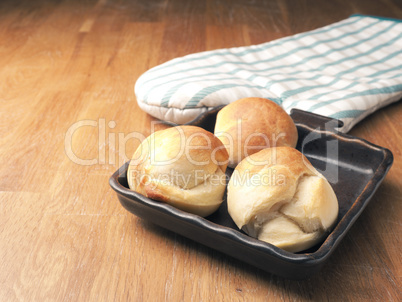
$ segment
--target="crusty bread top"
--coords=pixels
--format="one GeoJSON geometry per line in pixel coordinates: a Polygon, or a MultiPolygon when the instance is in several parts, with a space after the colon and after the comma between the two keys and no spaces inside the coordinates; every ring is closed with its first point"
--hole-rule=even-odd
{"type": "Polygon", "coordinates": [[[238,227],[251,236],[270,243],[292,252],[299,251],[310,247],[319,242],[325,234],[335,223],[338,213],[338,203],[335,193],[326,179],[316,170],[302,153],[293,148],[287,147],[278,147],[265,149],[246,158],[237,166],[232,175],[228,185],[228,192],[227,201],[229,214],[238,227]]]}
{"type": "Polygon", "coordinates": [[[322,177],[314,168],[303,154],[294,148],[286,147],[279,147],[275,148],[267,148],[246,158],[237,166],[232,175],[228,187],[228,209],[230,214],[240,229],[260,213],[268,213],[290,202],[296,193],[300,179],[307,176],[317,176],[322,177]]]}
{"type": "Polygon", "coordinates": [[[179,126],[153,133],[147,139],[143,141],[134,154],[127,171],[129,188],[149,198],[168,203],[182,210],[202,216],[206,216],[216,211],[222,202],[226,184],[226,177],[225,173],[229,155],[220,140],[211,133],[199,127],[191,126],[179,126]]]}
{"type": "Polygon", "coordinates": [[[228,155],[226,150],[219,139],[209,132],[199,127],[193,126],[178,126],[155,132],[150,135],[147,139],[143,141],[134,154],[130,163],[130,170],[157,177],[159,175],[172,175],[171,183],[183,189],[190,189],[203,182],[206,178],[215,173],[218,168],[225,172],[228,160],[228,155]],[[173,173],[179,177],[174,177],[173,173]]]}
{"type": "Polygon", "coordinates": [[[257,153],[253,154],[246,158],[236,167],[236,171],[241,172],[247,171],[251,174],[255,174],[259,172],[263,169],[271,168],[275,166],[278,167],[282,166],[286,166],[290,173],[296,176],[304,174],[309,175],[318,174],[318,173],[305,156],[300,152],[296,149],[289,147],[279,147],[275,148],[267,148],[257,153]]]}
{"type": "Polygon", "coordinates": [[[228,150],[230,160],[228,165],[233,168],[245,157],[268,147],[275,147],[284,146],[295,147],[297,143],[298,135],[296,127],[291,117],[279,105],[272,101],[267,99],[254,97],[251,97],[238,100],[226,106],[218,112],[214,133],[221,140],[228,150]]]}

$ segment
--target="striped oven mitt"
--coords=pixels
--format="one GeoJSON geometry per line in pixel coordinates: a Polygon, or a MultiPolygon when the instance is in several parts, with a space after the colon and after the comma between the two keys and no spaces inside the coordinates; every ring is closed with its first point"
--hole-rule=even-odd
{"type": "Polygon", "coordinates": [[[244,97],[259,97],[268,98],[278,103],[289,113],[291,109],[295,108],[342,120],[345,125],[339,130],[346,133],[358,122],[376,110],[402,98],[402,20],[389,19],[359,15],[354,15],[349,18],[322,28],[269,42],[257,45],[224,49],[197,53],[174,59],[151,69],[140,76],[135,85],[135,92],[139,106],[149,114],[159,119],[180,124],[188,123],[202,113],[216,106],[226,104],[244,97]]]}

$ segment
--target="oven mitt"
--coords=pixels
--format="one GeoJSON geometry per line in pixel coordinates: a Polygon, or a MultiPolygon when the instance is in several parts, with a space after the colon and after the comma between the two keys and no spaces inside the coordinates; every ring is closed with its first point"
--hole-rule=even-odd
{"type": "Polygon", "coordinates": [[[391,19],[360,15],[353,15],[345,20],[311,31],[257,45],[216,50],[197,53],[174,59],[153,68],[142,74],[135,84],[135,93],[140,108],[158,119],[179,124],[188,123],[204,112],[217,106],[227,104],[243,97],[261,97],[270,99],[281,105],[288,113],[295,108],[342,120],[344,124],[340,131],[347,132],[358,122],[376,110],[402,98],[402,20],[391,19]]]}

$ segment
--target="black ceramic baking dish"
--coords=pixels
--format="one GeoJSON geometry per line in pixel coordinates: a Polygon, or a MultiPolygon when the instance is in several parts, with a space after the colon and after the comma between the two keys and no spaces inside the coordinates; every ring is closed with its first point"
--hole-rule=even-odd
{"type": "MultiPolygon", "coordinates": [[[[164,203],[152,200],[128,189],[126,174],[128,163],[124,165],[111,176],[110,185],[116,191],[119,201],[129,212],[179,234],[266,271],[286,278],[297,279],[307,278],[318,272],[366,206],[391,167],[393,160],[392,153],[388,150],[370,143],[362,139],[337,132],[336,128],[342,126],[342,122],[325,117],[298,110],[293,110],[291,115],[298,129],[299,139],[297,147],[330,182],[338,198],[340,208],[336,225],[325,241],[313,248],[300,253],[289,253],[272,245],[253,238],[238,230],[228,213],[226,199],[216,213],[204,218],[182,211],[164,203]]],[[[191,123],[212,130],[214,119],[219,108],[203,115],[191,123]]],[[[232,171],[228,169],[229,177],[232,171]]]]}

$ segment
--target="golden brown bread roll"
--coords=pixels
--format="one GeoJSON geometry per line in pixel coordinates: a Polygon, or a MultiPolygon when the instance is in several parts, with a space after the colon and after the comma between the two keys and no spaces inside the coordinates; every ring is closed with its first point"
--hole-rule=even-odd
{"type": "Polygon", "coordinates": [[[326,179],[318,172],[314,168],[305,156],[295,149],[288,147],[278,147],[265,149],[246,158],[236,167],[229,182],[227,200],[229,213],[237,226],[251,236],[267,242],[290,252],[298,252],[311,247],[320,242],[333,226],[338,216],[338,203],[335,193],[326,179]]]}
{"type": "Polygon", "coordinates": [[[284,146],[295,147],[297,143],[298,135],[296,127],[291,117],[279,105],[268,99],[253,97],[239,99],[221,109],[217,115],[216,123],[214,133],[223,143],[227,149],[229,154],[229,162],[228,166],[233,168],[244,158],[259,151],[268,147],[275,147],[284,146]]]}
{"type": "Polygon", "coordinates": [[[178,126],[155,132],[142,142],[134,154],[128,169],[128,182],[129,188],[150,198],[168,203],[182,210],[203,216],[213,213],[221,204],[226,185],[226,177],[225,173],[229,155],[220,140],[211,133],[199,127],[191,126],[178,126]]]}

